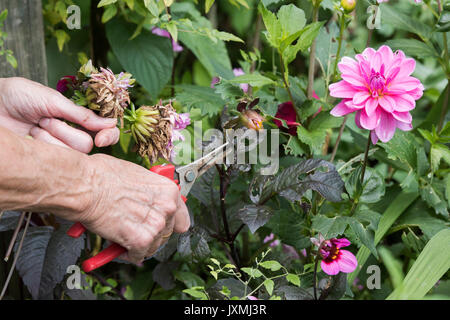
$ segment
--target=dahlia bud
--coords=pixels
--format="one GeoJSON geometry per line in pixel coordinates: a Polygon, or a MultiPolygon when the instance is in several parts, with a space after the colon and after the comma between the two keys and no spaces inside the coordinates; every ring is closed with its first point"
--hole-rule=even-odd
{"type": "Polygon", "coordinates": [[[357,0],[341,0],[341,5],[344,10],[346,14],[350,13],[355,9],[357,0]]]}
{"type": "Polygon", "coordinates": [[[266,119],[257,112],[257,111],[253,110],[249,109],[251,110],[243,110],[241,113],[240,118],[241,122],[245,127],[259,131],[259,130],[263,129],[263,123],[266,119]]]}

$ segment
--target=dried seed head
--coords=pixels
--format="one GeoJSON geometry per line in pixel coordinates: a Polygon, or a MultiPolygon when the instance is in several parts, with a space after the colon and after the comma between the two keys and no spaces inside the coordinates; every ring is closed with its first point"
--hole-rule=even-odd
{"type": "Polygon", "coordinates": [[[127,89],[135,82],[131,78],[131,74],[123,73],[117,76],[110,70],[108,69],[101,68],[101,72],[91,74],[88,83],[86,94],[89,108],[95,111],[98,111],[100,116],[110,118],[115,118],[119,117],[122,120],[124,112],[130,102],[129,94],[127,89]]]}
{"type": "Polygon", "coordinates": [[[131,125],[131,131],[134,138],[137,143],[139,155],[143,157],[147,156],[150,162],[153,163],[160,157],[170,160],[172,148],[173,123],[171,121],[171,116],[176,113],[171,104],[170,103],[166,105],[143,106],[136,111],[136,120],[131,125]]]}

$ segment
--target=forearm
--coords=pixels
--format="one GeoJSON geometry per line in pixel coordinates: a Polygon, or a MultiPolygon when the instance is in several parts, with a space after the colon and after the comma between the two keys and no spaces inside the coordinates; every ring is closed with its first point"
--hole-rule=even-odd
{"type": "Polygon", "coordinates": [[[89,157],[79,152],[69,149],[55,146],[35,140],[20,137],[8,130],[0,127],[0,210],[16,210],[46,212],[50,212],[69,220],[78,220],[77,215],[83,212],[89,204],[92,194],[92,174],[88,167],[89,157]]]}

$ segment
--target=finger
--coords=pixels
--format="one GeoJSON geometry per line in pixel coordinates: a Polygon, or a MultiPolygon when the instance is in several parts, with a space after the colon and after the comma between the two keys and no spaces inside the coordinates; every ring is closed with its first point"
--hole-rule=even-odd
{"type": "Polygon", "coordinates": [[[55,94],[52,94],[48,102],[51,107],[53,107],[52,114],[55,117],[62,118],[66,120],[80,125],[89,130],[94,131],[98,131],[109,128],[115,127],[117,123],[117,119],[108,118],[104,118],[97,115],[91,110],[81,106],[77,105],[56,91],[55,94]]]}
{"type": "Polygon", "coordinates": [[[34,139],[42,141],[51,144],[67,148],[71,148],[70,147],[61,141],[51,135],[51,134],[44,130],[38,127],[34,127],[30,130],[30,134],[34,139]]]}
{"type": "Polygon", "coordinates": [[[170,238],[173,232],[175,223],[175,219],[173,216],[171,219],[167,221],[167,223],[166,227],[161,233],[161,237],[163,241],[162,241],[163,243],[167,242],[170,238]]]}
{"type": "Polygon", "coordinates": [[[175,217],[175,221],[173,231],[177,233],[182,233],[187,232],[190,226],[190,219],[189,215],[188,210],[184,202],[180,196],[178,203],[178,207],[176,212],[174,216],[175,217]]]}
{"type": "Polygon", "coordinates": [[[88,153],[92,150],[93,144],[92,138],[89,134],[85,132],[72,127],[63,121],[56,119],[44,118],[39,121],[39,126],[44,129],[56,138],[60,140],[70,147],[74,149],[84,153],[88,153]]]}
{"type": "Polygon", "coordinates": [[[95,145],[98,147],[104,147],[116,144],[119,140],[120,135],[120,131],[118,128],[114,127],[115,128],[109,128],[99,131],[95,137],[95,145]]]}
{"type": "Polygon", "coordinates": [[[157,251],[160,246],[164,243],[164,241],[161,236],[158,236],[149,248],[146,253],[144,259],[148,257],[150,257],[154,255],[157,251]]]}

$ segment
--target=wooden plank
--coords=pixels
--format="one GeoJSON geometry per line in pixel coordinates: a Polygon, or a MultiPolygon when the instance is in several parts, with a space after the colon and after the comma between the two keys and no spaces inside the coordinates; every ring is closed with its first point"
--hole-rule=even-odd
{"type": "Polygon", "coordinates": [[[8,8],[8,16],[4,26],[4,30],[8,35],[5,45],[6,49],[12,50],[18,62],[18,68],[14,69],[5,61],[4,57],[0,57],[0,77],[4,77],[21,76],[41,83],[47,85],[47,69],[45,49],[44,29],[42,11],[42,5],[41,0],[0,0],[0,11],[8,8]]]}

